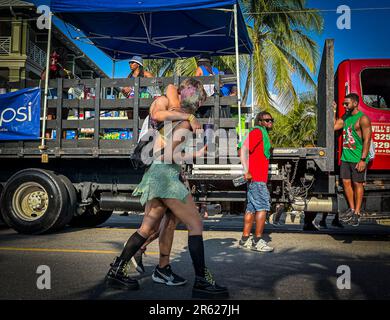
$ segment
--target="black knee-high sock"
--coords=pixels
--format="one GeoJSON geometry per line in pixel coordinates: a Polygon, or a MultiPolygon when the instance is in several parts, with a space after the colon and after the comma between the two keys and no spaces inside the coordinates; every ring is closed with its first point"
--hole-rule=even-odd
{"type": "Polygon", "coordinates": [[[194,235],[188,237],[188,245],[190,253],[194,267],[196,276],[203,277],[204,277],[205,273],[205,267],[204,250],[203,239],[202,235],[194,235]]]}
{"type": "Polygon", "coordinates": [[[122,260],[129,261],[134,255],[142,246],[146,241],[148,239],[143,237],[137,232],[135,232],[129,239],[126,244],[119,258],[122,260]]]}

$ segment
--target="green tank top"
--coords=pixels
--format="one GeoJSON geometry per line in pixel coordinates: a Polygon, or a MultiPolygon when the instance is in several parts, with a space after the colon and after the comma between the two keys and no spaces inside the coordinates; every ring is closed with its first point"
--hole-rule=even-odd
{"type": "Polygon", "coordinates": [[[341,160],[345,162],[358,163],[362,157],[363,145],[363,141],[361,137],[360,137],[355,129],[355,125],[358,120],[364,115],[360,110],[356,115],[347,114],[344,120],[343,135],[343,144],[342,155],[341,160]]]}

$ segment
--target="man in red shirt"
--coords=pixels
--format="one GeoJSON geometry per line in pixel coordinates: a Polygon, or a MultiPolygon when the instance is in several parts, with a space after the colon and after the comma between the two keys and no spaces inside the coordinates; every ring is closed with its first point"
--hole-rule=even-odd
{"type": "Polygon", "coordinates": [[[272,129],[274,120],[270,113],[264,111],[257,114],[255,121],[255,125],[246,138],[241,148],[240,156],[242,165],[244,166],[245,178],[248,182],[247,201],[247,206],[244,221],[244,228],[242,237],[238,244],[243,248],[261,252],[272,252],[273,250],[262,237],[264,229],[267,211],[270,211],[270,196],[267,187],[269,162],[271,145],[270,140],[267,132],[272,129]],[[251,240],[250,234],[254,220],[256,220],[255,236],[251,240]]]}

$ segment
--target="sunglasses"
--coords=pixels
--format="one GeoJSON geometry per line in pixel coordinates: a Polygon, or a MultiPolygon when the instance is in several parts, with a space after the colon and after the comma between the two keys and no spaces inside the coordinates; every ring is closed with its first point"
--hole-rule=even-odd
{"type": "Polygon", "coordinates": [[[267,123],[271,123],[269,122],[273,123],[274,121],[274,119],[263,119],[261,120],[267,123]]]}
{"type": "Polygon", "coordinates": [[[350,104],[345,102],[344,101],[343,106],[348,106],[350,104]]]}

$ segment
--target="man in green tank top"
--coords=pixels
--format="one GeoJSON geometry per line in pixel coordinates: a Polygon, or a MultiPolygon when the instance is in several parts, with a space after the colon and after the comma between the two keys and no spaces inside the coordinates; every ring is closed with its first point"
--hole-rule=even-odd
{"type": "MultiPolygon", "coordinates": [[[[364,191],[364,184],[366,176],[367,165],[369,160],[369,152],[372,132],[370,119],[362,112],[358,110],[359,100],[359,96],[354,93],[346,94],[343,104],[346,109],[346,111],[343,117],[335,120],[334,131],[343,129],[342,136],[342,151],[340,173],[341,180],[342,178],[345,195],[349,206],[348,210],[340,215],[340,220],[353,226],[359,226],[360,213],[364,191]]],[[[334,102],[333,106],[335,110],[337,106],[334,102]]]]}

